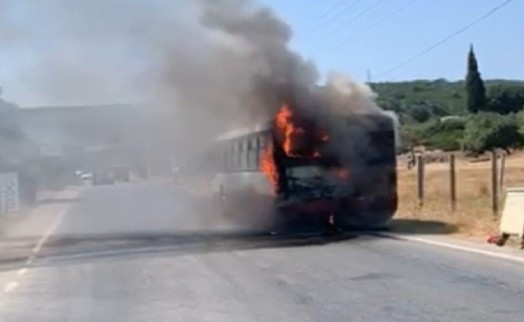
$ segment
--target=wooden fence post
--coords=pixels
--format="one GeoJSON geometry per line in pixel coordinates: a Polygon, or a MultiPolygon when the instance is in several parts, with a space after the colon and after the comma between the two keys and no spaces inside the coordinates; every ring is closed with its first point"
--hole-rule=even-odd
{"type": "Polygon", "coordinates": [[[501,153],[499,172],[499,191],[503,191],[504,183],[505,171],[505,167],[506,155],[504,152],[502,155],[501,153]]]}
{"type": "Polygon", "coordinates": [[[456,194],[456,175],[455,160],[455,156],[456,155],[452,154],[449,156],[450,170],[450,200],[452,212],[456,210],[456,199],[457,201],[456,194]]]}
{"type": "Polygon", "coordinates": [[[496,150],[493,150],[491,154],[491,196],[491,200],[493,215],[496,217],[498,214],[498,191],[499,185],[497,173],[497,154],[496,150]]]}
{"type": "Polygon", "coordinates": [[[418,157],[417,155],[417,191],[419,207],[423,207],[424,201],[424,164],[425,160],[423,156],[419,155],[418,157]]]}

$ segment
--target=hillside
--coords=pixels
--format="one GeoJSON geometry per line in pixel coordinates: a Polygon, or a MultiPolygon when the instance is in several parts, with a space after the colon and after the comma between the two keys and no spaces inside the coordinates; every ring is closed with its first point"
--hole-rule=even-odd
{"type": "MultiPolygon", "coordinates": [[[[464,81],[448,81],[444,79],[439,79],[435,80],[421,80],[402,82],[393,82],[371,83],[373,89],[378,95],[377,103],[385,109],[393,110],[399,113],[414,116],[423,109],[431,113],[429,116],[434,115],[439,116],[450,115],[465,114],[465,98],[466,100],[464,81]]],[[[524,81],[506,80],[488,80],[485,82],[488,92],[491,87],[502,85],[507,86],[515,86],[524,88],[524,81]]],[[[420,115],[421,119],[425,119],[424,115],[420,115]]]]}
{"type": "Polygon", "coordinates": [[[401,133],[404,149],[408,149],[414,146],[422,145],[432,149],[440,149],[448,151],[454,151],[462,148],[473,147],[480,152],[492,145],[500,147],[504,146],[520,147],[524,146],[524,81],[510,80],[485,80],[486,94],[486,105],[480,114],[471,114],[466,109],[466,94],[464,81],[448,81],[444,79],[422,80],[400,82],[371,83],[371,87],[378,95],[377,102],[383,109],[396,111],[402,124],[401,133]],[[450,115],[463,116],[458,118],[443,118],[450,115]]]}

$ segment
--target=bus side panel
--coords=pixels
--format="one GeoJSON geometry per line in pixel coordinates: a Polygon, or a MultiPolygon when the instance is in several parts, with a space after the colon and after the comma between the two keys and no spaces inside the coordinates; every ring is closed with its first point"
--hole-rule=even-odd
{"type": "Polygon", "coordinates": [[[265,229],[271,227],[273,223],[274,207],[274,201],[273,188],[263,173],[256,171],[221,173],[216,175],[212,181],[213,190],[216,195],[216,199],[221,200],[220,211],[224,217],[233,221],[243,227],[265,229]]]}
{"type": "Polygon", "coordinates": [[[250,193],[265,195],[273,195],[273,188],[271,184],[267,179],[263,173],[256,171],[246,171],[244,172],[218,173],[214,177],[212,181],[212,189],[213,193],[219,194],[220,192],[224,192],[229,195],[249,192],[250,193]]]}

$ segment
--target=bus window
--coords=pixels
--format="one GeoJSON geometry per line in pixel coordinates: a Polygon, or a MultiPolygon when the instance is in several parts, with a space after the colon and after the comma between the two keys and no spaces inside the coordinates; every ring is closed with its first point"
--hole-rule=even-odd
{"type": "Polygon", "coordinates": [[[259,149],[258,144],[258,136],[254,136],[251,140],[251,153],[250,151],[251,157],[251,165],[252,170],[258,170],[259,166],[258,157],[258,153],[259,149]]]}
{"type": "Polygon", "coordinates": [[[259,145],[258,145],[260,150],[263,150],[265,147],[265,136],[263,135],[259,135],[258,140],[259,138],[259,145]]]}
{"type": "Polygon", "coordinates": [[[249,158],[251,155],[251,151],[250,146],[251,138],[248,137],[244,139],[243,147],[244,145],[244,157],[242,158],[244,161],[244,170],[249,170],[250,168],[251,163],[249,159],[249,158]]]}
{"type": "Polygon", "coordinates": [[[259,134],[257,137],[257,157],[256,155],[257,163],[257,169],[261,168],[260,167],[260,160],[262,157],[263,152],[265,147],[264,136],[263,134],[259,134]]]}
{"type": "Polygon", "coordinates": [[[231,147],[231,155],[230,170],[231,172],[235,171],[236,167],[237,167],[238,155],[238,149],[235,141],[231,141],[230,143],[231,147]]]}
{"type": "Polygon", "coordinates": [[[237,165],[235,170],[240,170],[244,169],[244,147],[244,143],[242,139],[238,139],[238,140],[236,143],[238,151],[237,158],[237,165]]]}
{"type": "Polygon", "coordinates": [[[246,169],[251,170],[253,169],[253,162],[252,158],[253,150],[252,138],[250,137],[249,136],[246,140],[247,145],[246,150],[247,150],[246,154],[246,158],[247,162],[246,165],[246,169]]]}
{"type": "Polygon", "coordinates": [[[228,167],[228,171],[233,171],[235,167],[235,163],[236,157],[235,159],[236,154],[235,149],[236,151],[235,146],[233,142],[228,142],[228,148],[229,154],[228,159],[229,157],[228,167]]]}

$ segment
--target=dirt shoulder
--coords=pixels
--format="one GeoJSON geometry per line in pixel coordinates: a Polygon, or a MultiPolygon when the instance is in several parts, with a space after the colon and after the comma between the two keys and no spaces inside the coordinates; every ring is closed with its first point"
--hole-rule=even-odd
{"type": "Polygon", "coordinates": [[[456,183],[457,199],[455,212],[451,208],[449,163],[445,162],[425,164],[424,197],[423,206],[419,205],[417,190],[417,173],[415,167],[408,170],[406,164],[399,162],[398,177],[399,208],[393,225],[397,230],[413,233],[447,234],[456,237],[479,241],[484,240],[490,235],[498,234],[500,218],[504,206],[505,188],[524,186],[524,153],[520,152],[506,157],[503,184],[500,190],[499,203],[499,212],[494,215],[491,205],[491,163],[489,159],[473,160],[465,158],[458,158],[456,165],[456,183]]]}

